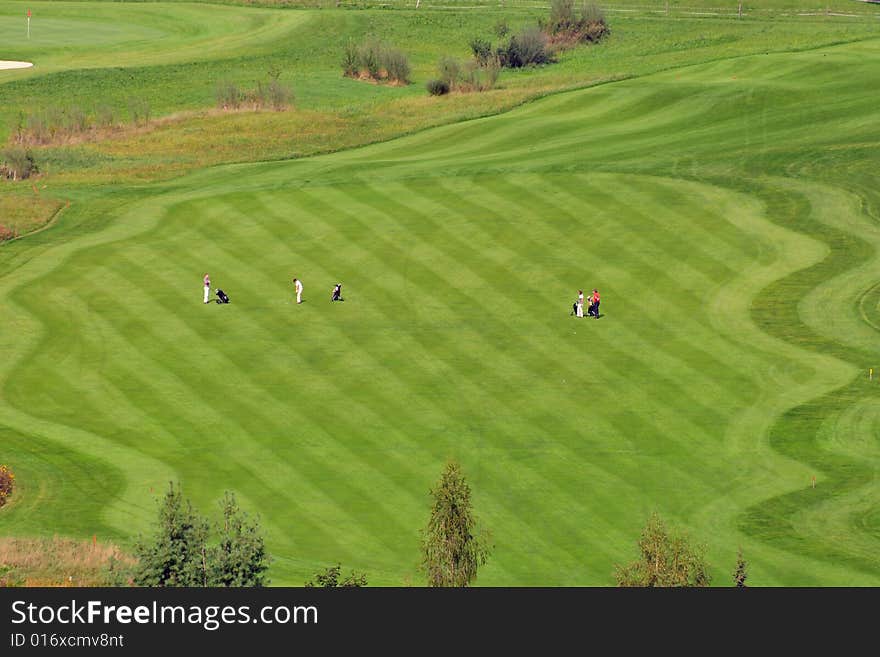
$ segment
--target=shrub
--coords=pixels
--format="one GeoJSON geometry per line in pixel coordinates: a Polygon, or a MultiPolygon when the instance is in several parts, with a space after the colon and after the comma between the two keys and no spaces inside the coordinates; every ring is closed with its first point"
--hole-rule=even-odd
{"type": "Polygon", "coordinates": [[[369,38],[359,45],[351,41],[347,43],[342,59],[343,75],[350,77],[360,77],[365,75],[370,78],[377,81],[385,79],[399,83],[408,83],[411,70],[407,56],[400,50],[387,47],[375,38],[369,38]]]}
{"type": "Polygon", "coordinates": [[[494,32],[499,38],[503,38],[509,34],[510,30],[509,26],[505,20],[501,20],[496,23],[494,28],[494,32]]]}
{"type": "Polygon", "coordinates": [[[359,71],[359,51],[358,47],[353,40],[349,39],[343,52],[342,65],[345,77],[356,77],[359,71]]]}
{"type": "MultiPolygon", "coordinates": [[[[1,242],[13,239],[18,236],[17,235],[16,231],[12,228],[0,224],[0,242],[1,242]]],[[[2,506],[1,502],[0,506],[2,506]]]]}
{"type": "Polygon", "coordinates": [[[583,23],[600,23],[605,24],[606,20],[604,12],[601,7],[594,3],[585,1],[581,7],[580,20],[583,23]]]}
{"type": "Polygon", "coordinates": [[[264,85],[260,84],[258,86],[261,107],[270,107],[276,111],[281,111],[288,108],[293,99],[293,93],[291,89],[283,85],[279,80],[282,71],[276,67],[271,67],[268,72],[269,82],[264,85]]]}
{"type": "Polygon", "coordinates": [[[16,180],[23,180],[38,172],[38,168],[32,154],[29,150],[22,148],[10,147],[2,152],[2,159],[3,163],[0,167],[0,175],[16,180]]]}
{"type": "Polygon", "coordinates": [[[450,90],[450,86],[445,80],[437,79],[432,79],[427,82],[426,87],[428,91],[431,95],[438,96],[448,94],[450,90]]]}
{"type": "Polygon", "coordinates": [[[547,36],[536,26],[526,27],[519,35],[512,36],[506,47],[500,48],[497,54],[500,64],[505,67],[512,68],[543,64],[550,61],[550,56],[547,49],[547,36]]]}
{"type": "Polygon", "coordinates": [[[582,3],[576,16],[574,0],[551,0],[550,16],[546,26],[546,30],[558,45],[572,45],[578,42],[597,42],[610,32],[602,9],[594,3],[586,0],[582,3]]]}
{"type": "Polygon", "coordinates": [[[472,72],[472,84],[477,91],[484,91],[495,88],[500,72],[500,64],[497,57],[492,56],[484,65],[477,68],[472,72]]]}
{"type": "Polygon", "coordinates": [[[554,34],[562,31],[566,31],[572,28],[575,23],[574,4],[574,0],[551,0],[549,24],[549,30],[554,34]]]}
{"type": "Polygon", "coordinates": [[[374,39],[369,39],[360,46],[358,51],[360,70],[365,70],[369,76],[374,79],[379,79],[382,62],[382,48],[380,43],[374,39]]]}
{"type": "Polygon", "coordinates": [[[4,465],[0,465],[0,507],[5,505],[8,497],[12,494],[14,486],[15,476],[8,466],[4,465]]]}
{"type": "Polygon", "coordinates": [[[235,110],[244,105],[250,106],[254,109],[261,109],[270,108],[277,111],[282,111],[288,108],[294,99],[293,90],[280,82],[281,69],[273,67],[268,70],[269,81],[259,81],[256,87],[251,89],[243,89],[234,83],[223,81],[218,84],[216,94],[218,107],[229,110],[235,110]]]}
{"type": "Polygon", "coordinates": [[[237,84],[231,82],[223,81],[217,84],[216,94],[217,106],[223,109],[237,109],[241,106],[244,96],[242,91],[237,84]]]}
{"type": "Polygon", "coordinates": [[[276,111],[282,111],[288,108],[293,101],[293,93],[291,89],[281,84],[277,79],[273,79],[267,85],[267,98],[269,106],[276,111]]]}
{"type": "Polygon", "coordinates": [[[596,42],[611,33],[603,11],[597,4],[590,2],[584,2],[581,9],[578,28],[581,41],[596,42]]]}
{"type": "Polygon", "coordinates": [[[409,83],[410,67],[407,57],[402,51],[395,49],[389,49],[382,52],[382,63],[388,79],[400,83],[409,83]]]}
{"type": "Polygon", "coordinates": [[[475,59],[482,65],[486,64],[492,56],[492,44],[487,40],[476,37],[470,41],[470,46],[475,59]]]}
{"type": "Polygon", "coordinates": [[[458,83],[461,71],[461,66],[459,60],[445,55],[440,61],[438,65],[438,72],[439,78],[447,84],[450,90],[454,90],[458,83]]]}

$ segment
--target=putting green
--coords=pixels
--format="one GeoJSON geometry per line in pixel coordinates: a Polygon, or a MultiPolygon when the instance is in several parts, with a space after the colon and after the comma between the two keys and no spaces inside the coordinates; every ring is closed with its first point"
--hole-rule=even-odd
{"type": "Polygon", "coordinates": [[[165,482],[178,478],[203,511],[230,488],[261,518],[268,536],[274,583],[299,584],[316,569],[336,562],[364,571],[374,584],[418,583],[418,532],[428,519],[428,492],[448,456],[461,460],[479,513],[497,546],[478,583],[490,585],[607,585],[615,564],[632,559],[639,530],[653,509],[706,545],[717,583],[726,584],[741,545],[757,585],[879,585],[880,578],[877,464],[878,381],[867,381],[867,368],[877,364],[878,196],[874,188],[878,112],[870,82],[877,78],[880,41],[869,41],[813,51],[732,59],[546,98],[508,114],[441,128],[387,143],[309,160],[211,169],[169,185],[145,200],[119,192],[120,216],[96,223],[86,198],[75,199],[55,237],[50,230],[7,257],[0,282],[1,432],[22,483],[22,498],[0,518],[0,529],[25,534],[94,533],[126,540],[148,527],[165,482]],[[603,293],[600,321],[568,316],[578,287],[603,293]],[[227,306],[201,304],[201,276],[206,270],[233,301],[227,306]],[[305,283],[304,305],[294,305],[290,280],[295,275],[305,283]],[[342,281],[345,303],[329,304],[331,287],[342,281]]]}
{"type": "Polygon", "coordinates": [[[241,54],[270,53],[280,39],[289,37],[292,30],[309,20],[309,12],[283,12],[243,7],[177,3],[170,7],[165,3],[101,3],[57,2],[33,4],[22,2],[9,2],[0,11],[0,41],[3,45],[3,57],[35,61],[35,74],[62,70],[197,62],[220,58],[233,58],[241,54]],[[32,11],[29,37],[27,32],[26,13],[29,7],[32,11]]]}

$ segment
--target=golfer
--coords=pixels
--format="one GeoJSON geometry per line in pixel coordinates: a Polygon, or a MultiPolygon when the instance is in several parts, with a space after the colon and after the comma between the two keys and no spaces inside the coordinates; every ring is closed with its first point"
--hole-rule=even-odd
{"type": "Polygon", "coordinates": [[[582,318],[584,317],[583,313],[584,295],[583,290],[579,290],[577,300],[577,309],[576,316],[582,318]]]}
{"type": "Polygon", "coordinates": [[[599,317],[599,313],[600,295],[597,289],[594,289],[591,299],[591,310],[595,318],[598,319],[599,317]]]}
{"type": "Polygon", "coordinates": [[[299,304],[302,302],[301,297],[303,289],[303,285],[301,281],[297,278],[293,278],[294,285],[296,294],[297,304],[299,304]]]}
{"type": "Polygon", "coordinates": [[[210,278],[208,273],[205,273],[203,283],[204,281],[204,303],[207,304],[210,302],[210,278]]]}

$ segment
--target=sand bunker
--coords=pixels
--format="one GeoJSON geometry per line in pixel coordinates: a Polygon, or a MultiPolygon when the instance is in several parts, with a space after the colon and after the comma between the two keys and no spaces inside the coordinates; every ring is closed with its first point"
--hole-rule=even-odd
{"type": "Polygon", "coordinates": [[[18,69],[31,67],[34,65],[29,62],[0,60],[0,70],[9,69],[18,69]]]}

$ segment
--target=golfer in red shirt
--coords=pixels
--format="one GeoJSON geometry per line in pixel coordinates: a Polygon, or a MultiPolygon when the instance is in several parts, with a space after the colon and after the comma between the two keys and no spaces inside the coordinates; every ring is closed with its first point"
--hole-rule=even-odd
{"type": "Polygon", "coordinates": [[[597,289],[594,289],[591,298],[591,314],[593,314],[595,318],[599,319],[599,313],[600,295],[597,289]]]}

